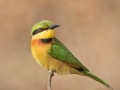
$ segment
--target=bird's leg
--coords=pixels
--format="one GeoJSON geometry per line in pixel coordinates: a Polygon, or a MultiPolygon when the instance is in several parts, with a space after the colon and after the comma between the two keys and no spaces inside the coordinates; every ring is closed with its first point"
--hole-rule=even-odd
{"type": "Polygon", "coordinates": [[[51,90],[51,85],[52,77],[54,76],[54,72],[52,71],[48,71],[48,77],[47,86],[47,90],[51,90]]]}

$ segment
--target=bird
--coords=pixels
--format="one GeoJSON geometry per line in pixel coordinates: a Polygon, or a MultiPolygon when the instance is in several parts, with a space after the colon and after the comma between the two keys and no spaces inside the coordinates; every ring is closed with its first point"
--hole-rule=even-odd
{"type": "Polygon", "coordinates": [[[56,38],[54,34],[54,29],[62,25],[56,24],[55,24],[51,21],[47,20],[43,20],[37,23],[32,27],[31,34],[32,35],[31,42],[31,50],[33,58],[37,61],[37,63],[47,70],[48,72],[48,86],[49,90],[51,90],[51,80],[54,75],[54,73],[56,73],[60,75],[75,74],[89,77],[95,80],[104,85],[108,88],[112,89],[113,90],[111,86],[103,80],[91,73],[76,57],[67,49],[65,45],[56,38]]]}

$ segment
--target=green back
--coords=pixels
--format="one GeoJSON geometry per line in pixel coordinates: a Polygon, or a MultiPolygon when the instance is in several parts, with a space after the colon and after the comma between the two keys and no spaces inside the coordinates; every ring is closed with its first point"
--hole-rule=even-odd
{"type": "Polygon", "coordinates": [[[54,38],[54,43],[53,41],[52,46],[49,52],[49,53],[53,58],[57,58],[56,59],[66,63],[72,67],[76,69],[81,71],[85,70],[88,71],[88,69],[74,56],[61,42],[56,38],[54,38]]]}
{"type": "Polygon", "coordinates": [[[50,50],[49,53],[53,58],[57,58],[56,59],[66,63],[70,66],[82,72],[87,76],[101,83],[107,87],[113,90],[110,85],[98,77],[89,72],[89,70],[75,57],[62,43],[56,38],[54,38],[54,41],[50,50]]]}

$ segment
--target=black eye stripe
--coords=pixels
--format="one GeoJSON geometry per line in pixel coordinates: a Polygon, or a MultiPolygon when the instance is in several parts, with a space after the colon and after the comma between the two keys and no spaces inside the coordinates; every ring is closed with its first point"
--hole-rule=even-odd
{"type": "Polygon", "coordinates": [[[40,28],[36,30],[32,33],[32,35],[36,35],[36,34],[48,29],[49,28],[40,28]]]}

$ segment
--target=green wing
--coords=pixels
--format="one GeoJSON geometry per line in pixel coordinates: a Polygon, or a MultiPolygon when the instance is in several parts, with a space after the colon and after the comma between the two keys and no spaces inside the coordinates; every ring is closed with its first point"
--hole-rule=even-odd
{"type": "Polygon", "coordinates": [[[89,71],[75,56],[60,42],[57,38],[54,38],[54,43],[53,41],[52,46],[49,52],[49,53],[53,58],[57,58],[56,59],[66,63],[72,67],[80,71],[86,70],[89,71]]]}
{"type": "Polygon", "coordinates": [[[76,57],[62,44],[59,40],[55,38],[53,44],[49,53],[53,58],[57,58],[56,59],[66,63],[72,67],[80,71],[84,71],[84,74],[87,74],[85,75],[101,83],[107,87],[112,89],[113,90],[108,83],[107,83],[98,77],[89,72],[89,71],[76,57]]]}

